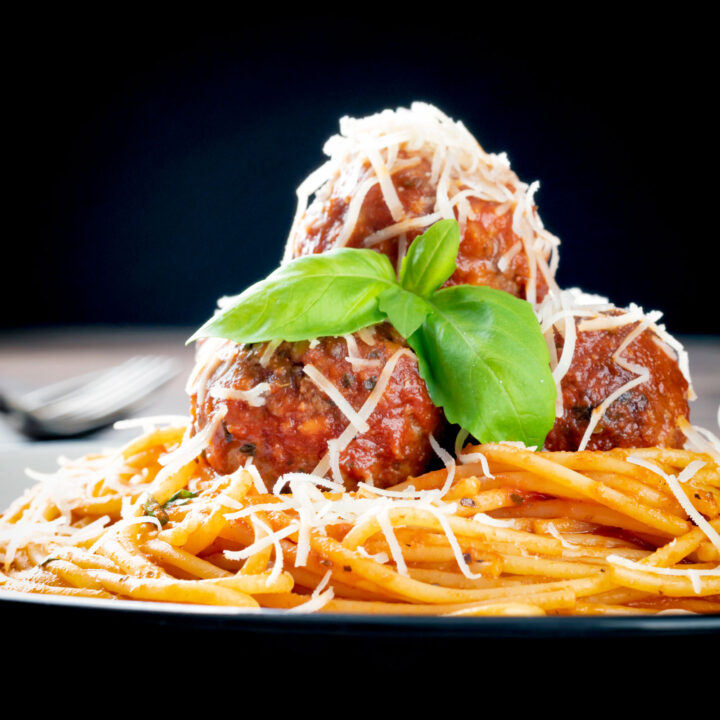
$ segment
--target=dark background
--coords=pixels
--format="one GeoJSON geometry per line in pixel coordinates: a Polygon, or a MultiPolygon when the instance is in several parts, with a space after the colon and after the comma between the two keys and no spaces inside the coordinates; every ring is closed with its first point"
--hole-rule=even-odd
{"type": "Polygon", "coordinates": [[[524,181],[541,180],[537,203],[546,227],[562,239],[559,282],[608,295],[619,305],[631,302],[663,310],[669,331],[683,333],[720,332],[716,311],[717,265],[708,254],[717,243],[717,191],[711,154],[715,155],[714,63],[707,19],[657,15],[633,20],[604,6],[602,16],[534,18],[517,9],[496,20],[462,11],[450,26],[440,17],[410,24],[381,15],[350,20],[310,19],[250,25],[218,22],[222,31],[112,18],[88,26],[65,17],[8,29],[12,62],[6,65],[5,89],[7,208],[2,290],[3,328],[79,324],[199,324],[212,312],[217,296],[236,293],[277,266],[295,209],[295,186],[323,161],[322,147],[343,114],[361,115],[423,99],[464,122],[489,152],[507,151],[513,168],[524,181]]]}

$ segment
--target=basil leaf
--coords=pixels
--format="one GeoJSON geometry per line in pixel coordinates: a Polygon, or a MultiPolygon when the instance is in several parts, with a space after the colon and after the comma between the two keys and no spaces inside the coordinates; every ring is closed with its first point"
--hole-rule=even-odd
{"type": "Polygon", "coordinates": [[[480,442],[520,440],[527,445],[541,446],[554,421],[555,387],[549,365],[549,353],[537,320],[529,303],[492,288],[461,285],[437,291],[430,300],[433,310],[424,323],[408,340],[418,357],[420,371],[434,403],[444,408],[447,419],[466,429],[480,442]]]}
{"type": "Polygon", "coordinates": [[[459,227],[457,221],[445,219],[435,223],[424,233],[414,240],[402,262],[399,276],[400,284],[407,290],[423,297],[427,298],[451,276],[456,268],[456,257],[459,249],[460,239],[459,227]]]}
{"type": "MultiPolygon", "coordinates": [[[[388,257],[368,249],[342,249],[296,259],[246,290],[196,332],[190,340],[210,335],[244,343],[278,340],[295,341],[350,333],[388,319],[406,339],[418,357],[420,371],[434,404],[443,407],[447,418],[472,433],[479,442],[519,440],[528,445],[541,445],[554,422],[555,385],[550,372],[548,351],[531,305],[506,293],[486,287],[460,286],[437,290],[453,273],[460,240],[458,223],[447,219],[433,225],[413,242],[401,266],[399,284],[388,257]]],[[[167,523],[167,505],[187,501],[187,496],[172,497],[164,507],[148,502],[144,511],[167,523]]]]}
{"type": "Polygon", "coordinates": [[[340,336],[383,321],[385,317],[378,307],[378,297],[386,289],[397,285],[395,273],[389,260],[385,255],[367,250],[342,248],[322,254],[301,257],[277,269],[266,279],[255,284],[236,297],[233,303],[219,312],[199,329],[187,342],[206,336],[220,337],[241,343],[248,343],[279,339],[292,342],[323,336],[340,336]]]}
{"type": "Polygon", "coordinates": [[[413,334],[423,323],[426,316],[433,310],[424,299],[397,286],[382,293],[379,298],[379,307],[387,316],[389,320],[402,336],[406,338],[413,334]]]}

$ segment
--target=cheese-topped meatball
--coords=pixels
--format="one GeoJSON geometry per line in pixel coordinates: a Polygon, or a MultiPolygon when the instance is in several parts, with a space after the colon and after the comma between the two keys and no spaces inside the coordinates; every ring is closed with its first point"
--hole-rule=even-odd
{"type": "MultiPolygon", "coordinates": [[[[649,447],[654,446],[683,447],[684,437],[677,425],[677,419],[689,417],[688,383],[679,366],[676,354],[652,329],[645,329],[618,354],[623,343],[638,327],[638,321],[610,329],[582,330],[582,321],[577,319],[575,346],[571,364],[561,383],[564,412],[546,438],[545,447],[550,450],[578,450],[594,414],[599,418],[589,436],[584,450],[606,450],[617,447],[649,447]],[[625,390],[600,413],[602,403],[622,387],[646,373],[648,379],[625,390]]],[[[562,354],[565,339],[556,330],[555,339],[558,356],[562,354]]]]}
{"type": "Polygon", "coordinates": [[[208,463],[220,473],[230,473],[251,459],[268,487],[280,476],[289,472],[312,472],[324,458],[328,476],[334,476],[328,442],[341,438],[346,431],[354,437],[346,447],[339,447],[335,474],[338,467],[346,487],[354,488],[360,480],[383,488],[426,470],[433,453],[429,436],[441,430],[442,412],[434,406],[418,373],[417,359],[388,324],[351,338],[324,338],[311,342],[283,343],[276,347],[263,343],[245,347],[228,341],[209,340],[210,346],[201,348],[191,391],[191,412],[196,432],[209,425],[222,410],[226,413],[209,442],[205,453],[208,463]],[[348,409],[342,410],[332,392],[338,393],[356,414],[374,391],[378,404],[368,418],[353,418],[363,429],[349,428],[348,409]],[[392,374],[382,373],[390,361],[393,365],[392,374]]]}
{"type": "Polygon", "coordinates": [[[510,169],[505,157],[485,153],[463,126],[419,103],[411,108],[341,123],[341,134],[332,138],[324,149],[331,158],[320,177],[328,176],[315,190],[314,200],[305,208],[302,201],[286,248],[286,258],[322,252],[338,247],[367,247],[385,253],[395,264],[415,237],[443,216],[457,218],[462,236],[455,272],[446,284],[488,285],[534,302],[542,300],[548,289],[545,274],[552,276],[557,260],[553,253],[559,241],[543,229],[532,200],[534,189],[522,183],[510,169]],[[409,141],[394,143],[393,138],[410,137],[409,141]]]}

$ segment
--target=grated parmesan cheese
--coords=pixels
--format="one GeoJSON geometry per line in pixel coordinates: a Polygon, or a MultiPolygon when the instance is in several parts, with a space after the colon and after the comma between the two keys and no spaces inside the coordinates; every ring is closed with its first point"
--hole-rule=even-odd
{"type": "Polygon", "coordinates": [[[662,469],[653,463],[637,456],[629,455],[627,461],[645,468],[658,475],[664,479],[674,496],[696,526],[700,528],[714,546],[720,551],[720,535],[692,504],[681,487],[680,483],[689,481],[696,472],[706,464],[700,460],[689,464],[679,476],[665,473],[662,469]]]}
{"type": "Polygon", "coordinates": [[[362,329],[357,332],[358,337],[366,344],[372,346],[376,345],[375,332],[375,326],[370,326],[362,329]]]}
{"type": "Polygon", "coordinates": [[[221,400],[237,400],[245,402],[252,407],[257,407],[264,406],[266,402],[265,396],[271,389],[270,383],[262,382],[250,389],[245,391],[233,388],[214,388],[211,392],[212,397],[221,400]]]}
{"type": "Polygon", "coordinates": [[[624,369],[634,373],[636,377],[610,395],[594,410],[579,449],[584,450],[593,431],[610,404],[625,392],[651,379],[649,370],[623,359],[622,353],[642,332],[650,331],[654,340],[662,344],[662,350],[675,359],[688,384],[688,400],[695,397],[690,376],[687,354],[681,344],[667,333],[663,325],[657,324],[662,315],[659,311],[646,312],[635,304],[631,304],[625,309],[618,309],[602,296],[586,293],[576,288],[561,291],[553,282],[545,299],[535,308],[550,354],[552,375],[556,385],[556,418],[563,415],[562,381],[572,365],[579,333],[614,329],[637,323],[637,327],[632,330],[612,356],[615,363],[624,369]],[[555,332],[563,338],[562,352],[558,358],[555,344],[555,332]]]}
{"type": "Polygon", "coordinates": [[[268,343],[264,351],[259,360],[260,365],[264,368],[266,368],[272,356],[278,347],[282,344],[282,340],[276,339],[268,343]]]}
{"type": "Polygon", "coordinates": [[[145,433],[162,426],[177,427],[186,427],[190,419],[186,416],[168,414],[168,415],[149,416],[122,420],[114,422],[113,428],[119,430],[132,429],[140,427],[145,433]]]}
{"type": "MultiPolygon", "coordinates": [[[[407,348],[400,348],[386,362],[375,386],[363,405],[357,413],[358,418],[363,422],[367,421],[377,406],[389,382],[391,376],[398,362],[403,355],[414,358],[414,354],[407,348]]],[[[343,433],[335,440],[338,452],[341,453],[361,431],[351,422],[343,433]]],[[[320,461],[311,474],[323,477],[330,467],[329,451],[320,461]]]]}
{"type": "Polygon", "coordinates": [[[647,565],[627,559],[627,558],[613,554],[606,557],[609,563],[621,566],[630,569],[653,574],[684,577],[689,578],[696,594],[702,593],[702,584],[701,579],[705,576],[720,576],[720,567],[709,569],[695,569],[671,568],[647,565]]]}
{"type": "MultiPolygon", "coordinates": [[[[708,430],[697,426],[693,426],[682,417],[678,424],[686,438],[685,449],[708,454],[720,465],[720,439],[708,430]]],[[[720,426],[720,407],[718,413],[718,423],[720,426]]]]}
{"type": "Polygon", "coordinates": [[[353,334],[348,334],[343,336],[348,346],[348,354],[345,359],[353,368],[354,370],[366,368],[380,367],[381,361],[377,359],[369,359],[363,358],[360,354],[357,342],[353,334]]]}
{"type": "MultiPolygon", "coordinates": [[[[320,201],[327,199],[332,184],[346,174],[356,186],[335,245],[344,246],[353,235],[365,196],[378,183],[394,223],[365,239],[365,246],[371,247],[384,240],[400,236],[409,230],[423,229],[441,218],[457,218],[463,232],[468,218],[472,217],[470,198],[494,203],[505,212],[512,212],[512,226],[519,238],[519,246],[513,252],[524,251],[527,256],[530,279],[527,290],[528,300],[534,303],[539,263],[551,258],[549,269],[553,275],[557,267],[559,240],[545,229],[535,209],[534,195],[540,185],[536,182],[528,185],[520,181],[511,169],[506,154],[487,154],[461,122],[455,122],[435,107],[426,103],[414,102],[411,107],[385,111],[362,118],[343,117],[340,121],[340,132],[325,143],[324,152],[330,159],[305,180],[297,190],[298,205],[283,259],[284,264],[295,255],[303,218],[307,211],[309,198],[313,195],[320,201]],[[430,161],[430,183],[436,188],[433,212],[422,217],[408,217],[392,181],[392,173],[420,162],[420,156],[430,161]],[[361,174],[369,167],[374,174],[360,181],[361,174]],[[400,151],[416,156],[406,159],[400,151]]],[[[513,257],[504,257],[504,270],[513,257]]]]}
{"type": "Polygon", "coordinates": [[[431,446],[435,452],[444,464],[447,470],[447,477],[441,491],[441,496],[445,495],[452,485],[456,470],[456,463],[454,458],[443,448],[439,445],[432,434],[430,434],[429,438],[431,446]]]}
{"type": "Polygon", "coordinates": [[[315,385],[328,395],[338,408],[347,418],[352,426],[362,433],[367,432],[369,427],[366,421],[356,412],[338,389],[312,364],[308,364],[302,368],[305,373],[315,385]]]}

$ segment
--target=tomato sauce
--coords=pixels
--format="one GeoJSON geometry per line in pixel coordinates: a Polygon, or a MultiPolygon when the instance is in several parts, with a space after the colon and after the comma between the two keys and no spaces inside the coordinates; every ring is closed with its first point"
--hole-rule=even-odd
{"type": "MultiPolygon", "coordinates": [[[[586,450],[606,450],[618,447],[646,447],[661,446],[683,448],[685,438],[677,426],[677,418],[690,416],[687,396],[688,384],[677,363],[661,346],[659,338],[648,328],[631,342],[621,355],[624,359],[649,371],[650,379],[620,395],[607,409],[591,436],[586,450]]],[[[614,392],[638,376],[619,365],[612,357],[627,336],[638,326],[636,322],[616,329],[578,332],[572,364],[561,382],[564,410],[546,439],[545,447],[550,450],[577,450],[590,421],[592,411],[614,392]]],[[[560,356],[564,343],[562,337],[556,332],[556,348],[560,356]]]]}
{"type": "MultiPolygon", "coordinates": [[[[376,361],[378,365],[354,368],[347,359],[348,347],[344,338],[323,338],[311,347],[310,342],[284,343],[275,350],[264,368],[260,361],[267,344],[241,348],[231,365],[219,367],[209,378],[202,403],[198,406],[197,393],[192,396],[191,409],[196,428],[204,428],[221,406],[227,406],[227,413],[206,451],[206,460],[219,472],[230,473],[251,458],[267,484],[289,471],[311,473],[328,449],[327,442],[340,436],[350,422],[333,400],[304,373],[303,366],[311,363],[337,388],[356,411],[360,409],[374,388],[385,364],[394,352],[404,346],[402,340],[389,325],[376,328],[374,345],[368,345],[356,336],[359,354],[366,360],[376,361]],[[262,382],[270,383],[263,406],[254,407],[242,400],[220,400],[212,396],[216,388],[248,390],[262,382]]],[[[401,356],[375,410],[368,420],[369,430],[357,436],[340,455],[340,467],[346,486],[353,489],[361,480],[385,487],[424,471],[433,454],[429,437],[442,429],[444,420],[440,409],[434,406],[419,375],[414,357],[401,356]]]]}
{"type": "MultiPolygon", "coordinates": [[[[457,258],[457,269],[445,285],[469,284],[491,286],[525,299],[530,272],[527,256],[523,248],[515,246],[522,242],[512,229],[513,208],[503,208],[497,203],[470,197],[468,201],[473,215],[467,218],[457,258]],[[500,259],[514,249],[505,269],[500,269],[500,259]]],[[[335,246],[343,230],[344,221],[353,197],[361,185],[374,176],[372,168],[368,165],[353,184],[353,178],[341,175],[332,184],[328,195],[312,203],[308,208],[293,239],[296,256],[325,252],[335,246]]],[[[435,212],[436,184],[431,181],[431,160],[419,156],[417,165],[394,172],[391,179],[403,208],[403,219],[423,216],[435,212]]],[[[345,245],[349,247],[366,247],[365,239],[394,223],[379,185],[375,184],[366,195],[353,231],[345,245]]],[[[373,244],[372,248],[388,256],[393,263],[397,262],[400,238],[396,236],[373,244]]],[[[544,278],[538,273],[536,279],[538,301],[543,299],[548,289],[544,278]]],[[[407,231],[405,241],[407,247],[423,230],[417,229],[407,231]]],[[[408,153],[400,153],[400,159],[407,159],[408,153]]]]}

